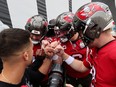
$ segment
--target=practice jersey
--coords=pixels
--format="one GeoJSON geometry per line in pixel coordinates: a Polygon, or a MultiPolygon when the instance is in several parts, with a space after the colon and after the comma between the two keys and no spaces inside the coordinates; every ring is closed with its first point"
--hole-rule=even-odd
{"type": "Polygon", "coordinates": [[[89,59],[84,61],[84,65],[88,68],[92,67],[92,77],[93,75],[92,82],[92,87],[116,87],[116,40],[114,40],[110,42],[106,44],[106,45],[99,49],[96,49],[92,51],[91,52],[88,58],[89,59]]]}
{"type": "MultiPolygon", "coordinates": [[[[36,54],[37,49],[41,49],[42,51],[42,46],[41,48],[42,43],[41,43],[34,45],[33,49],[34,53],[34,57],[36,54]]],[[[50,43],[56,41],[57,41],[59,40],[55,37],[45,37],[44,40],[46,40],[50,43]]]]}
{"type": "Polygon", "coordinates": [[[36,44],[35,46],[34,44],[33,51],[33,55],[36,56],[36,53],[37,49],[41,49],[41,45],[40,44],[36,44]]]}
{"type": "MultiPolygon", "coordinates": [[[[62,42],[62,46],[66,49],[64,51],[71,56],[78,60],[84,61],[83,60],[85,59],[86,55],[86,49],[82,41],[83,40],[79,40],[75,42],[70,42],[70,41],[63,43],[62,42]]],[[[79,72],[70,67],[69,65],[65,63],[66,74],[70,76],[70,77],[77,78],[81,78],[87,76],[90,72],[90,70],[87,70],[89,71],[82,73],[83,72],[79,72]]]]}

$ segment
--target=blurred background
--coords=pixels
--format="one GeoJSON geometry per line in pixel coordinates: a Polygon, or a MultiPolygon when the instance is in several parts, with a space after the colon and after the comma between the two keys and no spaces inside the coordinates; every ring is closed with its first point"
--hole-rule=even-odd
{"type": "MultiPolygon", "coordinates": [[[[91,0],[5,0],[0,0],[0,20],[4,23],[8,25],[10,27],[12,27],[16,28],[16,27],[20,28],[24,28],[25,24],[28,19],[29,18],[34,15],[40,14],[44,16],[48,21],[51,19],[53,19],[57,17],[57,16],[63,12],[67,11],[71,11],[71,12],[75,13],[79,7],[86,3],[91,2],[91,0]]],[[[105,3],[109,5],[111,9],[114,16],[114,19],[116,19],[116,15],[115,0],[92,0],[93,1],[100,1],[105,3]]]]}

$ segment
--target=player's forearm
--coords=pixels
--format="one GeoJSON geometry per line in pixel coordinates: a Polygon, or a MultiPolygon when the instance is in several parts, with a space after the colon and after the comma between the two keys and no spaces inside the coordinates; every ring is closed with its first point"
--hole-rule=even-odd
{"type": "Polygon", "coordinates": [[[66,53],[65,52],[62,56],[62,57],[67,64],[71,66],[74,70],[81,72],[86,72],[84,71],[88,70],[84,65],[82,61],[75,59],[66,53]]]}
{"type": "Polygon", "coordinates": [[[40,72],[46,75],[48,72],[51,66],[52,61],[51,60],[51,59],[46,58],[43,63],[39,69],[40,72]]]}

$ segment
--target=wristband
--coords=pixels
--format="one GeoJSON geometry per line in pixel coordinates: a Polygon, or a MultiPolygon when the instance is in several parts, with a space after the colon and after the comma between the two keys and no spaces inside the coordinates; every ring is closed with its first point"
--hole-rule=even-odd
{"type": "Polygon", "coordinates": [[[70,56],[64,61],[69,65],[74,61],[74,58],[70,56]]]}
{"type": "Polygon", "coordinates": [[[57,60],[58,59],[58,55],[54,55],[52,58],[52,60],[57,60]]]}

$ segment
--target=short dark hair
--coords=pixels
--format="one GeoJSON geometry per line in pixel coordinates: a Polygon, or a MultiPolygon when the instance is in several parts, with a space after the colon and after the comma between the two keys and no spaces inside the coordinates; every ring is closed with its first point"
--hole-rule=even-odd
{"type": "Polygon", "coordinates": [[[26,48],[26,44],[27,46],[30,42],[30,33],[28,31],[18,28],[8,28],[10,29],[6,29],[0,32],[0,57],[7,57],[12,55],[16,52],[21,50],[24,49],[25,46],[26,48]]]}

